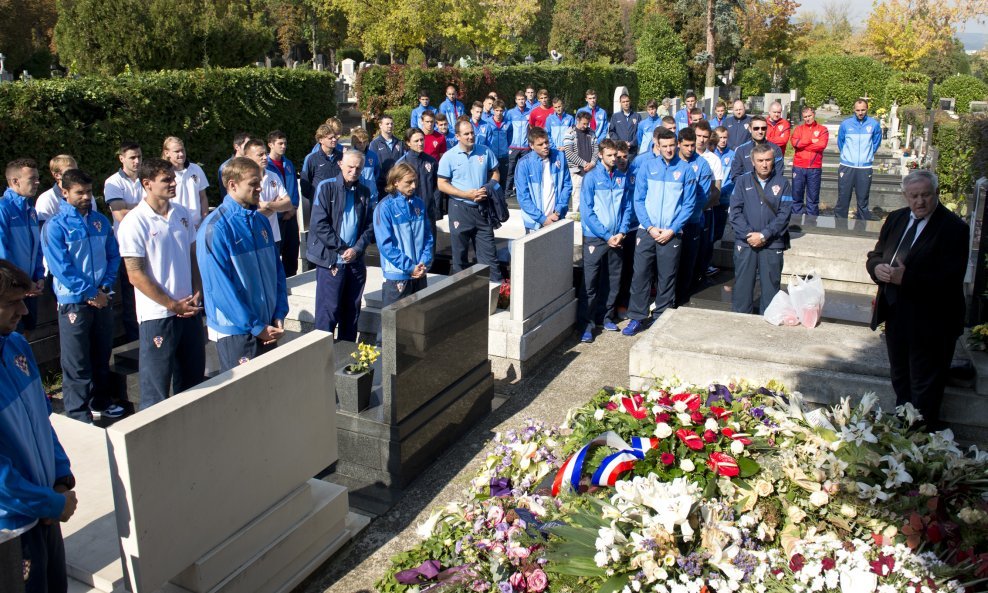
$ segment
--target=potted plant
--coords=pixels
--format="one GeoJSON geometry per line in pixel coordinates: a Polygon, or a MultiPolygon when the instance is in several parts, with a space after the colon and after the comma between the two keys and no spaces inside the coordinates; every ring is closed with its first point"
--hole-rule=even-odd
{"type": "Polygon", "coordinates": [[[336,392],[339,405],[341,410],[353,413],[359,412],[369,407],[371,391],[373,384],[373,370],[372,366],[380,356],[380,349],[372,344],[360,343],[351,355],[354,361],[336,372],[336,392]]]}

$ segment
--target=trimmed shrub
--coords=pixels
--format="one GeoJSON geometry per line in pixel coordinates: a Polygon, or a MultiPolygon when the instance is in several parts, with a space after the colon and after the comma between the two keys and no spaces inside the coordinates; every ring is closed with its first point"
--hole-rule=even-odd
{"type": "Polygon", "coordinates": [[[594,64],[574,65],[558,65],[537,64],[505,67],[474,67],[462,69],[453,67],[423,69],[419,67],[398,65],[368,67],[358,73],[356,87],[359,108],[368,118],[375,118],[398,107],[410,107],[417,104],[417,91],[421,88],[427,92],[436,106],[444,100],[445,88],[448,84],[456,84],[460,92],[460,100],[467,105],[475,100],[480,100],[492,89],[508,104],[512,106],[515,92],[529,85],[548,89],[553,96],[560,96],[566,101],[567,109],[571,111],[584,104],[584,93],[589,87],[597,90],[599,103],[610,112],[613,92],[617,86],[628,86],[633,103],[637,103],[639,86],[637,73],[632,67],[594,64]]]}
{"type": "Polygon", "coordinates": [[[907,72],[903,73],[897,72],[890,77],[886,88],[885,99],[885,106],[890,107],[892,103],[897,101],[900,106],[915,104],[925,104],[927,96],[929,81],[929,76],[919,72],[907,72]]]}
{"type": "MultiPolygon", "coordinates": [[[[38,159],[45,184],[51,183],[46,164],[51,157],[63,152],[74,156],[82,168],[95,177],[97,194],[102,194],[103,179],[120,168],[115,154],[121,140],[141,142],[145,156],[159,156],[163,139],[171,134],[183,138],[191,160],[201,164],[215,186],[217,167],[230,156],[232,134],[242,129],[259,135],[280,128],[290,140],[289,156],[299,167],[312,146],[316,126],[335,113],[334,74],[307,70],[249,69],[170,71],[129,76],[44,80],[0,86],[0,163],[19,157],[38,159]]],[[[210,196],[216,201],[219,195],[216,187],[209,187],[210,196]]]]}
{"type": "Polygon", "coordinates": [[[862,96],[869,96],[872,110],[886,105],[885,92],[892,69],[869,57],[861,56],[823,55],[807,58],[799,71],[804,73],[801,80],[792,80],[793,85],[802,89],[808,105],[817,106],[826,103],[832,96],[843,112],[853,111],[853,103],[862,96]]]}
{"type": "Polygon", "coordinates": [[[685,47],[665,16],[656,12],[642,17],[639,27],[640,31],[635,45],[637,58],[635,69],[638,75],[640,95],[647,100],[653,98],[660,101],[664,98],[679,95],[686,84],[687,72],[685,64],[685,47]]]}
{"type": "Polygon", "coordinates": [[[984,176],[988,176],[988,115],[982,114],[968,116],[968,122],[966,140],[973,148],[973,152],[971,160],[974,178],[979,178],[984,176]]]}
{"type": "Polygon", "coordinates": [[[979,101],[988,99],[988,84],[970,75],[956,75],[948,78],[943,82],[935,86],[935,98],[956,98],[955,109],[956,113],[970,113],[970,101],[979,101]]]}

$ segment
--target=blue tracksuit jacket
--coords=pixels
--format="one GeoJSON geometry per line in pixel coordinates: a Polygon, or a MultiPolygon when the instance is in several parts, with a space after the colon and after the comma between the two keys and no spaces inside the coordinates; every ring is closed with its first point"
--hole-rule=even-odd
{"type": "Polygon", "coordinates": [[[766,247],[772,249],[786,249],[786,239],[793,200],[790,182],[779,172],[774,172],[764,186],[765,199],[770,200],[776,211],[775,215],[762,200],[754,184],[759,182],[754,173],[746,173],[736,180],[730,208],[730,221],[735,235],[735,245],[743,246],[747,244],[746,239],[748,232],[761,232],[767,240],[766,247]]]}
{"type": "Polygon", "coordinates": [[[16,530],[29,528],[39,519],[59,517],[64,509],[65,498],[53,490],[56,480],[71,477],[70,462],[50,423],[51,406],[46,396],[31,348],[23,336],[17,333],[0,336],[0,530],[16,530]]]}
{"type": "Polygon", "coordinates": [[[693,190],[693,198],[694,206],[692,215],[688,221],[692,223],[698,223],[702,221],[704,208],[709,198],[710,190],[714,182],[712,170],[706,160],[696,152],[693,157],[687,161],[692,176],[696,178],[696,183],[688,184],[686,191],[693,190]]]}
{"type": "Polygon", "coordinates": [[[283,319],[288,311],[286,277],[267,217],[253,209],[244,207],[228,195],[217,208],[207,216],[198,230],[196,254],[203,285],[204,307],[208,326],[219,333],[229,335],[258,335],[276,319],[283,319]]]}
{"type": "Polygon", "coordinates": [[[674,114],[674,118],[676,122],[676,127],[677,135],[682,130],[690,126],[690,116],[688,111],[684,106],[674,114]]]}
{"type": "Polygon", "coordinates": [[[431,252],[434,239],[430,229],[431,223],[424,203],[417,195],[408,198],[396,192],[385,197],[373,212],[373,231],[381,258],[382,271],[385,279],[398,281],[411,279],[411,273],[418,264],[424,264],[428,268],[432,262],[431,252]]]}
{"type": "Polygon", "coordinates": [[[661,118],[657,115],[654,117],[644,117],[638,125],[637,132],[637,150],[638,154],[644,154],[652,151],[654,129],[661,126],[661,118]]]}
{"type": "Polygon", "coordinates": [[[318,266],[331,269],[347,249],[352,248],[357,252],[358,261],[362,261],[363,255],[367,247],[374,242],[372,223],[372,210],[369,193],[362,184],[357,183],[351,191],[355,191],[353,203],[358,219],[357,240],[351,245],[346,243],[341,237],[347,189],[343,178],[342,176],[322,182],[317,190],[316,198],[313,202],[306,257],[309,261],[318,266]]]}
{"type": "MultiPolygon", "coordinates": [[[[457,140],[455,132],[451,131],[445,135],[447,150],[451,149],[458,144],[458,140],[457,140]]],[[[452,130],[452,125],[450,129],[452,130]]]]}
{"type": "Polygon", "coordinates": [[[47,221],[42,230],[42,246],[48,267],[54,278],[54,293],[59,304],[72,304],[83,303],[95,297],[100,287],[113,287],[119,269],[120,259],[118,245],[113,233],[111,221],[97,211],[90,211],[85,219],[73,205],[63,201],[57,214],[47,221]]]}
{"type": "Polygon", "coordinates": [[[728,147],[722,151],[718,148],[714,148],[714,153],[720,158],[723,169],[728,173],[725,177],[722,182],[719,205],[723,206],[729,206],[730,202],[730,198],[734,188],[734,180],[729,174],[735,155],[735,151],[728,147]]]}
{"type": "Polygon", "coordinates": [[[632,205],[630,185],[627,173],[616,169],[609,173],[601,162],[584,177],[580,198],[581,225],[584,237],[592,237],[607,240],[617,233],[627,234],[630,224],[632,205]]]}
{"type": "Polygon", "coordinates": [[[598,144],[604,139],[608,137],[609,125],[607,112],[598,105],[592,110],[587,106],[582,107],[576,111],[577,114],[584,112],[590,113],[595,124],[594,129],[598,144]]]}
{"type": "Polygon", "coordinates": [[[300,196],[297,171],[292,161],[285,156],[282,161],[284,169],[284,176],[281,172],[273,163],[269,156],[267,160],[266,171],[278,176],[285,188],[293,206],[297,209],[300,203],[300,196]]]}
{"type": "Polygon", "coordinates": [[[509,151],[509,141],[511,134],[511,124],[502,119],[500,126],[495,121],[491,120],[488,124],[488,145],[499,159],[507,158],[509,151]]]}
{"type": "MultiPolygon", "coordinates": [[[[529,229],[540,228],[545,219],[542,203],[542,191],[544,180],[544,164],[540,156],[533,151],[521,158],[517,163],[514,178],[518,203],[521,210],[524,226],[529,229]]],[[[572,181],[565,156],[562,151],[550,148],[549,157],[552,181],[555,187],[555,211],[563,218],[566,214],[572,191],[572,181]]]]}
{"type": "Polygon", "coordinates": [[[451,102],[447,99],[442,102],[438,108],[438,112],[443,113],[446,117],[450,130],[454,131],[457,118],[464,115],[470,115],[466,111],[462,102],[458,100],[451,102]]]}
{"type": "Polygon", "coordinates": [[[422,114],[426,111],[434,113],[436,112],[436,108],[430,105],[424,107],[419,105],[412,110],[410,118],[410,127],[415,128],[421,128],[419,119],[422,114]]]}
{"type": "MultiPolygon", "coordinates": [[[[745,173],[749,173],[753,171],[753,163],[751,157],[752,151],[755,145],[753,141],[748,141],[735,149],[733,161],[730,170],[730,177],[736,181],[736,178],[745,173]]],[[[783,152],[777,145],[766,140],[764,142],[771,146],[775,155],[775,170],[780,173],[784,173],[785,168],[783,152]]]]}
{"type": "Polygon", "coordinates": [[[317,145],[317,150],[311,153],[305,157],[300,178],[301,194],[309,200],[313,199],[316,187],[323,181],[336,177],[340,174],[340,162],[343,152],[339,144],[328,156],[317,145]]]}
{"type": "Polygon", "coordinates": [[[550,146],[557,149],[562,149],[566,133],[575,126],[575,118],[571,115],[565,113],[560,117],[554,113],[548,116],[546,120],[546,130],[549,136],[550,146]]]}
{"type": "Polygon", "coordinates": [[[841,122],[838,132],[838,146],[840,153],[840,165],[856,168],[869,168],[873,165],[874,156],[881,144],[882,138],[881,125],[873,118],[867,115],[864,120],[858,120],[855,115],[841,122]]]}
{"type": "Polygon", "coordinates": [[[660,229],[672,229],[677,235],[691,218],[695,205],[695,190],[689,185],[696,184],[697,180],[689,164],[676,155],[668,162],[660,156],[644,159],[638,168],[634,180],[634,210],[642,228],[656,227],[660,229]]]}
{"type": "Polygon", "coordinates": [[[751,140],[750,128],[751,122],[751,117],[747,114],[741,119],[736,118],[733,114],[729,114],[725,118],[723,125],[728,131],[728,146],[735,150],[743,144],[751,140]]]}
{"type": "Polygon", "coordinates": [[[516,107],[507,111],[505,115],[505,119],[510,125],[509,148],[529,148],[527,133],[528,135],[530,109],[521,110],[516,107]]]}
{"type": "Polygon", "coordinates": [[[44,277],[44,271],[39,224],[36,211],[28,199],[8,188],[0,199],[0,259],[8,260],[30,276],[33,281],[37,281],[44,277]]]}

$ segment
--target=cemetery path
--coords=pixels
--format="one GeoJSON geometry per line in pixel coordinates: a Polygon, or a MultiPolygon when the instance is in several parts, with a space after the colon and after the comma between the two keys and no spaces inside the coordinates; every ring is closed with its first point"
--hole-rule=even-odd
{"type": "Polygon", "coordinates": [[[374,584],[387,570],[390,557],[417,543],[416,527],[428,517],[432,509],[463,498],[463,492],[482,462],[482,453],[488,440],[497,432],[520,427],[530,417],[555,425],[561,424],[570,408],[584,403],[603,386],[622,386],[628,383],[629,350],[637,340],[604,331],[593,344],[581,344],[573,334],[552,352],[541,364],[537,372],[513,385],[495,381],[495,399],[504,403],[461,438],[406,490],[402,500],[386,514],[377,518],[356,538],[296,588],[295,593],[362,593],[374,591],[374,584]]]}

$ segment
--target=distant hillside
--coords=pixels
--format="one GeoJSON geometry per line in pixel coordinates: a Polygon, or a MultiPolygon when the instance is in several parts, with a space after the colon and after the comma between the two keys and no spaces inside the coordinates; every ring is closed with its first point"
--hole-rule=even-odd
{"type": "Polygon", "coordinates": [[[974,32],[967,32],[959,34],[957,36],[964,45],[965,50],[981,50],[988,42],[988,33],[974,32]]]}

